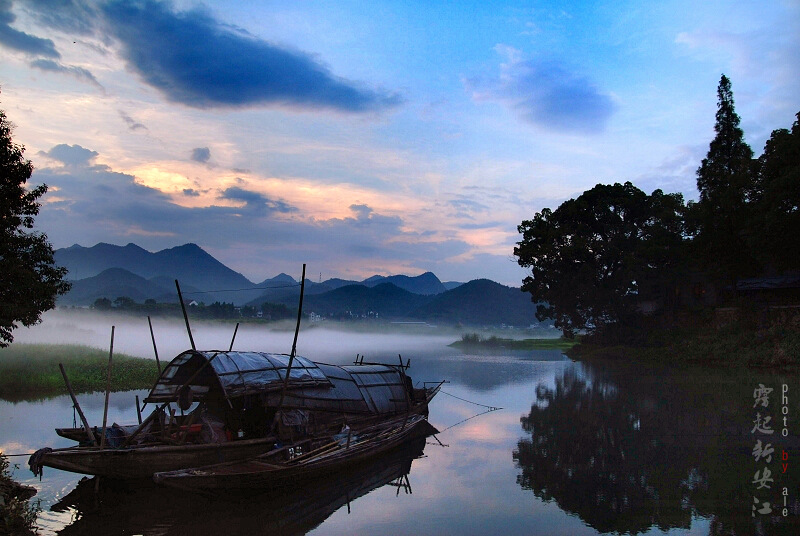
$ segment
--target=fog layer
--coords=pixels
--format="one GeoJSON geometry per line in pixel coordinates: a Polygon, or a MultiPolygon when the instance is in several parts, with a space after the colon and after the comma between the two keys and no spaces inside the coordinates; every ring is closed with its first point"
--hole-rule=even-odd
{"type": "MultiPolygon", "coordinates": [[[[72,311],[56,310],[44,314],[42,323],[30,328],[20,328],[14,331],[15,343],[77,344],[100,348],[109,348],[111,327],[115,325],[114,351],[144,358],[154,358],[154,350],[146,317],[109,316],[86,311],[72,311]]],[[[405,358],[413,358],[416,351],[430,355],[432,348],[441,348],[444,353],[448,344],[460,337],[456,334],[384,333],[368,333],[334,329],[321,324],[302,325],[297,344],[297,353],[315,361],[338,363],[352,361],[357,354],[365,355],[367,360],[396,361],[399,353],[405,358]]],[[[241,351],[261,351],[277,353],[290,353],[294,334],[294,327],[291,323],[281,324],[241,324],[237,332],[233,349],[241,351]]],[[[168,361],[191,346],[184,323],[180,318],[152,318],[155,338],[160,361],[168,361]]],[[[197,350],[228,350],[236,324],[200,322],[191,322],[193,336],[197,350]]]]}

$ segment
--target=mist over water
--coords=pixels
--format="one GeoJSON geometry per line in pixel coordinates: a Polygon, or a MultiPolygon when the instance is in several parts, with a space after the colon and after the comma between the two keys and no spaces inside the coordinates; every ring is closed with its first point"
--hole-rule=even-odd
{"type": "MultiPolygon", "coordinates": [[[[14,331],[15,343],[62,344],[76,344],[108,349],[110,341],[111,327],[115,326],[114,351],[139,357],[155,359],[147,318],[118,315],[106,315],[89,311],[54,310],[44,314],[42,322],[30,328],[20,328],[14,331]]],[[[352,361],[357,354],[365,355],[367,360],[397,360],[398,353],[404,352],[403,358],[412,358],[417,351],[430,355],[432,348],[441,348],[442,353],[451,353],[446,346],[461,337],[456,333],[370,333],[348,330],[339,330],[317,324],[304,324],[301,328],[297,344],[297,353],[315,361],[339,363],[352,361]]],[[[294,335],[294,322],[276,324],[240,324],[232,349],[242,351],[260,351],[278,353],[290,353],[294,335]]],[[[191,347],[183,320],[176,318],[152,317],[153,328],[160,361],[166,362],[191,347]]],[[[233,336],[235,323],[191,321],[192,333],[197,350],[228,350],[233,336]]]]}

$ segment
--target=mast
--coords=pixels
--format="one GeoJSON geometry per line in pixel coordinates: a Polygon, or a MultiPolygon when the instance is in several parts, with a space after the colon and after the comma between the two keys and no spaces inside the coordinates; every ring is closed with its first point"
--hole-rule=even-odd
{"type": "Polygon", "coordinates": [[[301,319],[304,293],[304,286],[306,269],[306,265],[304,262],[302,272],[300,294],[297,319],[293,343],[287,368],[286,375],[284,379],[283,385],[279,402],[276,408],[275,420],[273,424],[273,429],[277,423],[279,412],[283,404],[293,362],[296,352],[296,347],[301,319]]]}
{"type": "Polygon", "coordinates": [[[191,330],[187,313],[180,288],[178,280],[176,278],[175,282],[180,303],[186,326],[187,331],[189,338],[192,350],[196,351],[196,349],[191,330]]]}

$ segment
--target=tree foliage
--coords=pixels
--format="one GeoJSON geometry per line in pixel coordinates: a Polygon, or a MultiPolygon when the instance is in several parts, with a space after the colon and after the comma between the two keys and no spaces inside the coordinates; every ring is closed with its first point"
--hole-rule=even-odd
{"type": "Polygon", "coordinates": [[[53,250],[45,234],[31,230],[34,224],[34,218],[39,212],[40,205],[37,200],[47,191],[47,185],[41,185],[29,190],[25,186],[33,171],[32,163],[23,157],[24,147],[13,142],[11,137],[12,127],[4,112],[0,111],[0,275],[0,347],[5,347],[13,341],[12,331],[20,324],[30,326],[41,321],[41,313],[54,307],[56,296],[65,293],[71,287],[64,279],[68,270],[54,266],[53,250]]]}
{"type": "Polygon", "coordinates": [[[677,305],[676,292],[690,272],[702,282],[715,282],[734,290],[737,279],[800,270],[800,130],[800,112],[791,130],[774,130],[760,158],[756,160],[744,137],[735,109],[730,80],[723,74],[717,90],[718,100],[714,138],[696,174],[700,201],[684,206],[681,194],[665,194],[658,189],[648,196],[630,184],[599,185],[553,210],[546,208],[517,227],[523,237],[514,250],[518,263],[532,272],[523,281],[522,290],[530,293],[533,300],[547,303],[536,308],[538,320],[555,319],[555,325],[568,335],[578,330],[603,332],[606,327],[635,325],[642,315],[642,304],[649,302],[664,310],[677,305]]]}
{"type": "Polygon", "coordinates": [[[753,275],[758,272],[758,266],[749,243],[751,212],[752,205],[748,203],[756,192],[752,171],[754,167],[753,151],[745,141],[743,132],[740,126],[740,118],[736,112],[730,80],[723,73],[717,89],[718,100],[715,125],[715,137],[710,143],[708,152],[697,171],[697,187],[701,196],[696,206],[697,211],[698,231],[695,242],[696,256],[705,270],[725,282],[733,281],[744,275],[753,275]]]}
{"type": "Polygon", "coordinates": [[[591,330],[632,317],[641,301],[652,297],[655,289],[661,289],[677,276],[684,244],[683,221],[684,204],[681,194],[665,194],[658,189],[649,196],[629,183],[624,184],[598,185],[573,200],[566,201],[554,211],[545,208],[531,220],[523,221],[517,230],[523,235],[514,252],[520,265],[531,270],[531,275],[523,280],[522,290],[531,293],[533,300],[548,303],[537,307],[537,318],[541,321],[551,317],[567,336],[578,330],[591,330]]]}
{"type": "Polygon", "coordinates": [[[754,232],[752,249],[757,252],[758,258],[767,270],[780,272],[800,269],[800,207],[800,111],[791,129],[775,129],[765,145],[764,152],[757,162],[756,185],[752,202],[754,203],[752,227],[754,232]]]}

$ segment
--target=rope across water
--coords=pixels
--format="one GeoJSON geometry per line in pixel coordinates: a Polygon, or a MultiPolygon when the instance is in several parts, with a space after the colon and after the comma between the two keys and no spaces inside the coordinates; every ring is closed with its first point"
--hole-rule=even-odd
{"type": "Polygon", "coordinates": [[[482,407],[486,408],[486,410],[467,418],[460,421],[440,431],[439,433],[442,433],[452,428],[479,416],[492,412],[504,409],[500,407],[491,406],[479,403],[462,398],[442,390],[439,391],[439,392],[459,400],[465,402],[482,407]]]}

